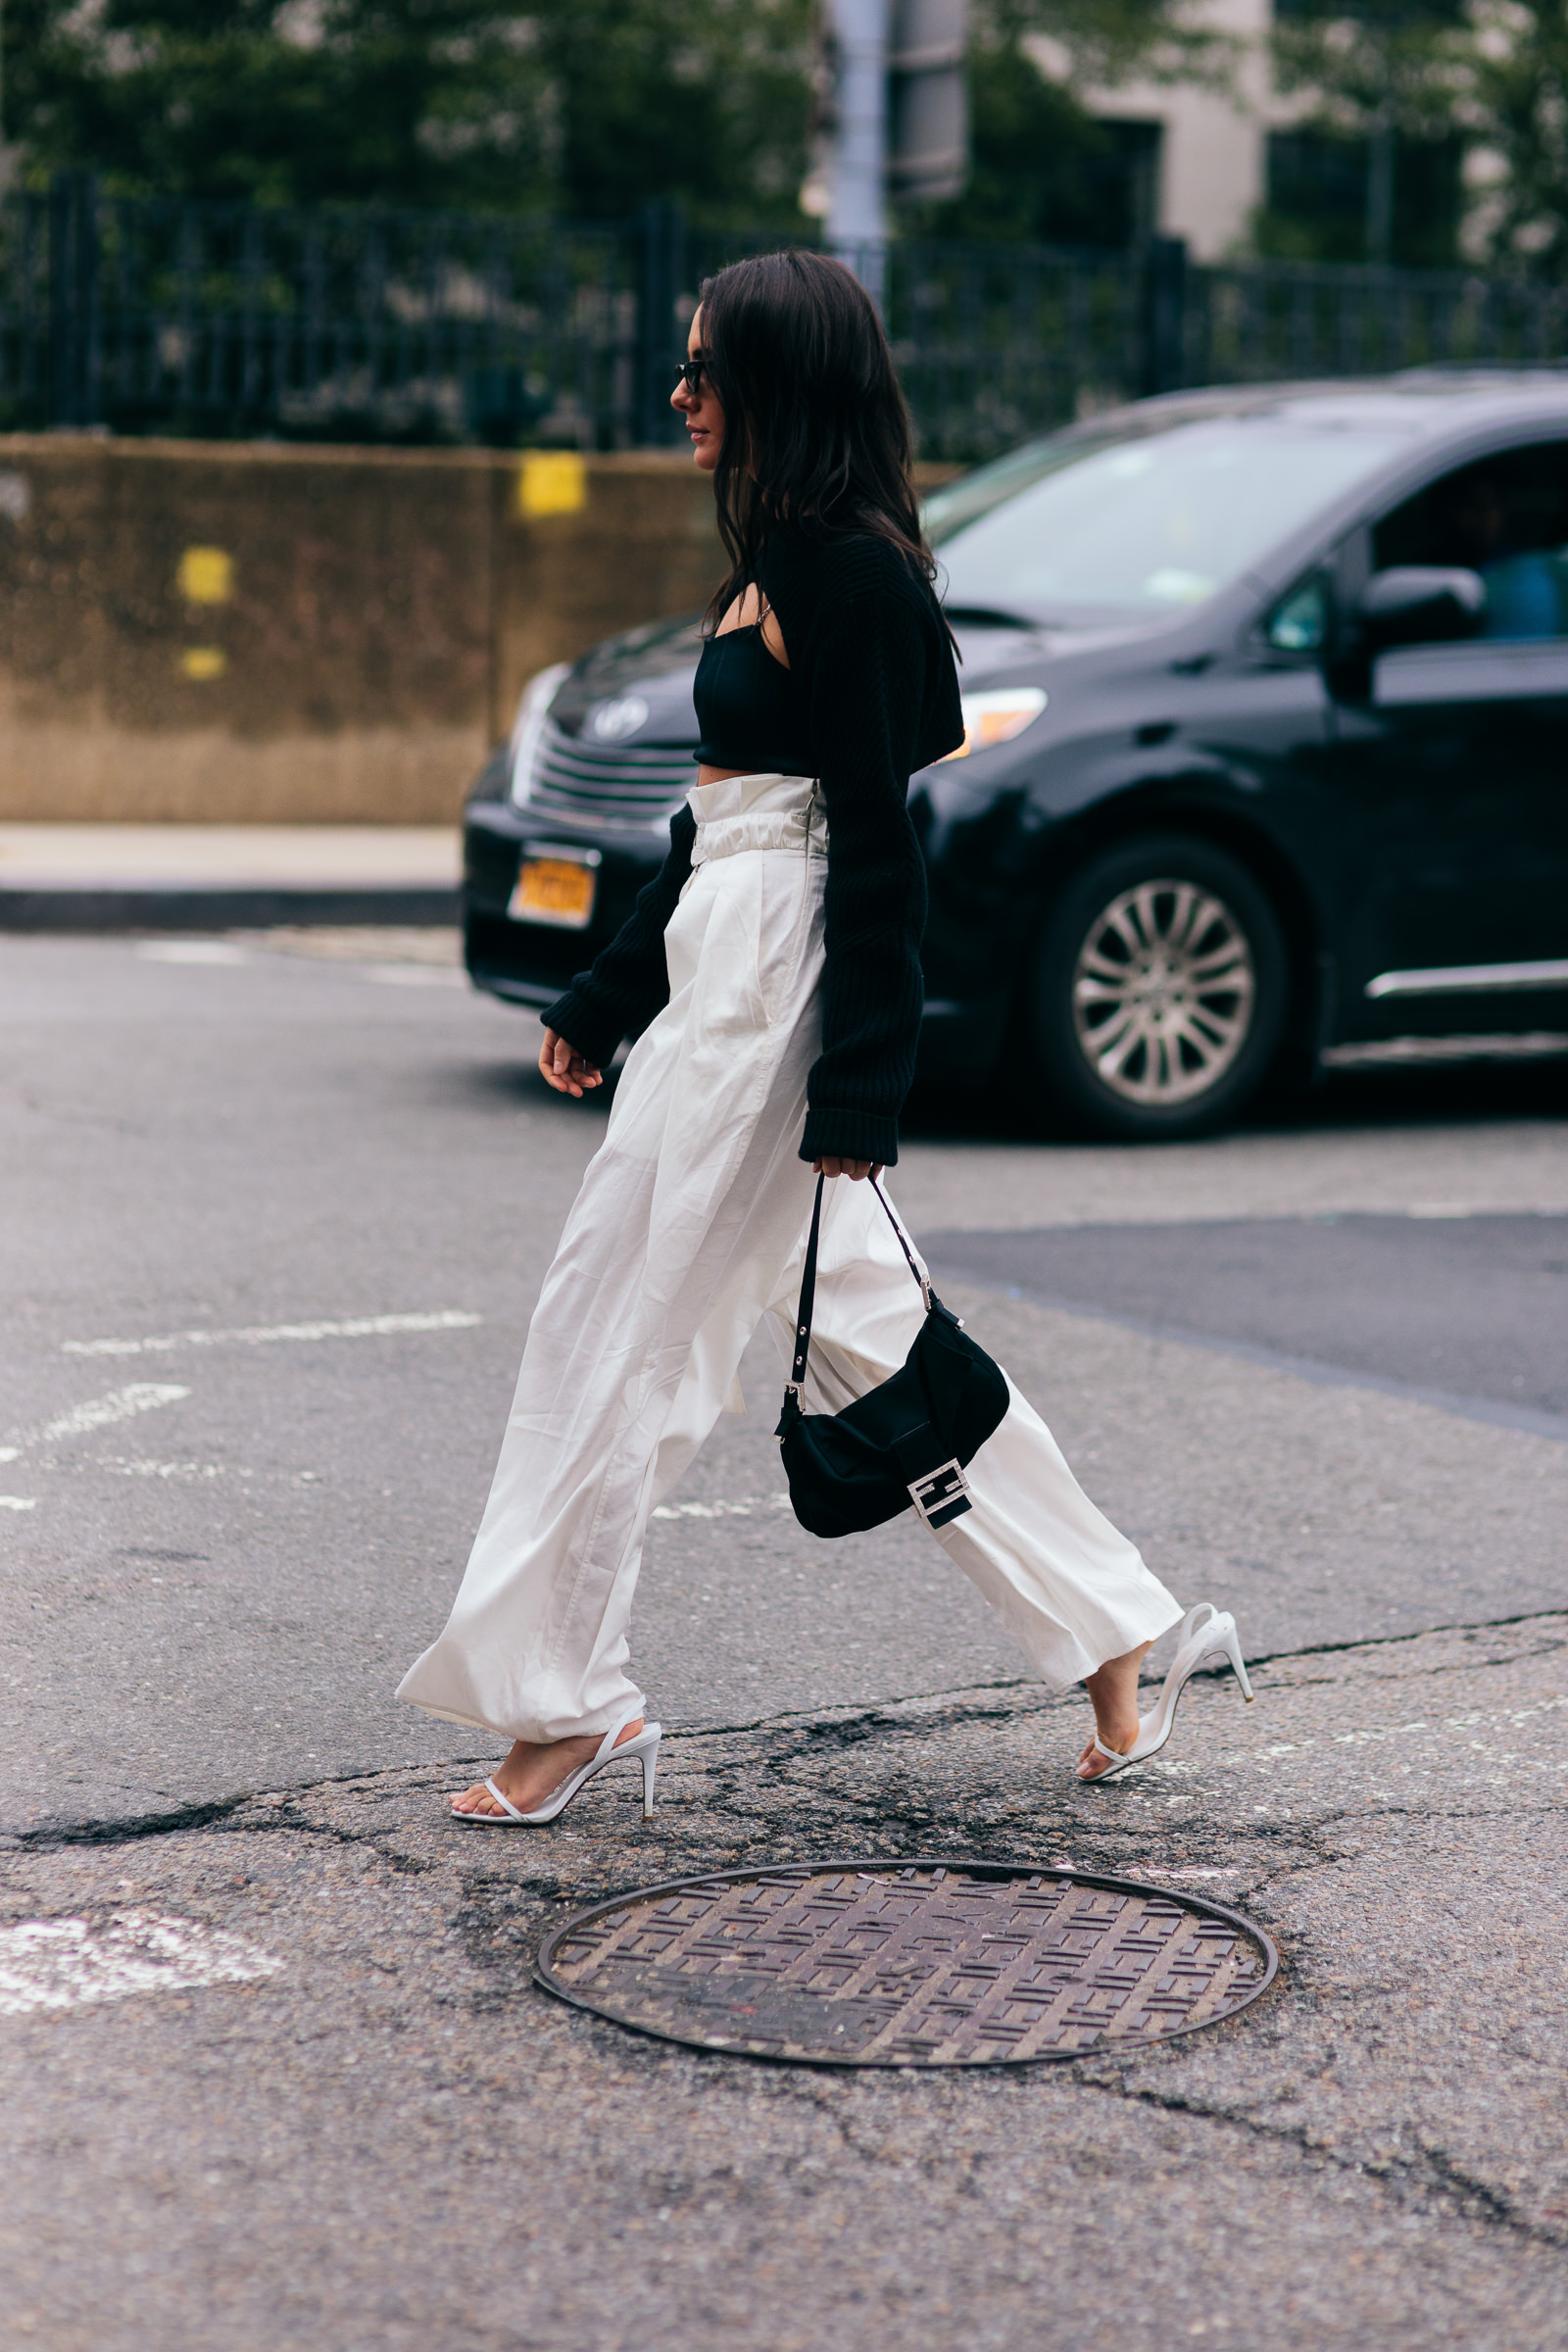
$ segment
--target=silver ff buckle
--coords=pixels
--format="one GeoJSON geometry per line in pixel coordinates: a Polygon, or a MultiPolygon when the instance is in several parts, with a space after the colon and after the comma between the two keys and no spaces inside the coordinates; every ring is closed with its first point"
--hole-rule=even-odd
{"type": "Polygon", "coordinates": [[[970,1493],[961,1463],[955,1457],[909,1484],[908,1488],[915,1509],[926,1525],[934,1530],[942,1528],[971,1507],[970,1493]]]}

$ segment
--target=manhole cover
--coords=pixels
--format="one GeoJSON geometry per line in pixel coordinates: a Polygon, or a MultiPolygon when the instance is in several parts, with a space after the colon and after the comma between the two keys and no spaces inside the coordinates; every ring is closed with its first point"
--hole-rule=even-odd
{"type": "Polygon", "coordinates": [[[1260,1928],[1215,1903],[1115,1879],[1003,1864],[870,1861],[788,1866],[669,1883],[593,1906],[555,1929],[538,1955],[538,1981],[564,1999],[638,2032],[733,2054],[792,2062],[906,2067],[989,2065],[1077,2056],[1108,2045],[1143,2044],[1231,2017],[1273,1981],[1278,1954],[1260,1928]]]}

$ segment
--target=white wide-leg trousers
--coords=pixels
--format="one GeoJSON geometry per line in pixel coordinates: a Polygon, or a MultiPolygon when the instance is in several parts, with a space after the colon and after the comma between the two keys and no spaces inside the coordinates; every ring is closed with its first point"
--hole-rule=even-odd
{"type": "MultiPolygon", "coordinates": [[[[404,1677],[398,1694],[435,1716],[534,1742],[607,1730],[642,1697],[629,1673],[629,1620],[649,1512],[673,1489],[736,1390],[739,1359],[763,1315],[774,1314],[787,1360],[815,1177],[799,1155],[808,1073],[818,1051],[826,833],[810,780],[760,774],[694,789],[695,869],[666,931],[670,1001],[634,1047],[621,1074],[603,1146],[588,1168],[535,1310],[489,1501],[446,1628],[404,1677]]],[[[1007,1416],[968,1467],[973,1508],[934,1536],[1012,1631],[1032,1670],[1061,1688],[1177,1622],[1179,1605],[1081,1491],[1044,1423],[1015,1389],[1007,1416]]],[[[870,1185],[840,1178],[827,1187],[806,1409],[835,1411],[901,1366],[920,1325],[921,1298],[870,1185]]]]}

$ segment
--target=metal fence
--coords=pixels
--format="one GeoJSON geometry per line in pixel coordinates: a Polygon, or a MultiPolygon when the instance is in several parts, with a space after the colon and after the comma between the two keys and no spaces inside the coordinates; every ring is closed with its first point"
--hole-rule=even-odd
{"type": "MultiPolygon", "coordinates": [[[[108,197],[84,173],[61,173],[47,192],[0,201],[0,427],[104,427],[122,432],[620,448],[658,444],[679,429],[666,404],[691,307],[708,270],[770,239],[694,230],[672,206],[652,206],[633,223],[582,226],[503,217],[334,208],[289,209],[108,197]]],[[[1050,425],[1145,392],[1283,376],[1357,375],[1432,363],[1568,361],[1568,290],[1478,274],[1283,265],[1191,266],[1180,242],[1161,238],[1138,254],[906,240],[868,256],[925,456],[963,461],[987,456],[1050,425]]]]}
{"type": "Polygon", "coordinates": [[[611,230],[459,215],[253,207],[105,198],[84,175],[62,174],[46,196],[15,196],[0,206],[0,415],[7,422],[235,436],[269,432],[312,438],[466,440],[544,438],[621,444],[632,436],[639,305],[625,239],[611,230]]]}
{"type": "Polygon", "coordinates": [[[1276,264],[1214,266],[1189,270],[1181,332],[1180,381],[1192,384],[1255,381],[1281,377],[1353,377],[1428,366],[1537,366],[1568,364],[1568,287],[1477,272],[1276,264]]]}

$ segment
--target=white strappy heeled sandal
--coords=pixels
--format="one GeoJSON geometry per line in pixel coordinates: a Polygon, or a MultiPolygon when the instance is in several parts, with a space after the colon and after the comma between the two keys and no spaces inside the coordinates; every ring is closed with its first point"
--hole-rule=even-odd
{"type": "Polygon", "coordinates": [[[1210,1602],[1200,1602],[1189,1611],[1182,1625],[1178,1646],[1153,1711],[1140,1718],[1138,1735],[1129,1750],[1117,1751],[1104,1746],[1097,1730],[1090,1742],[1095,1753],[1107,1759],[1106,1768],[1080,1780],[1081,1786],[1099,1786],[1118,1778],[1122,1772],[1157,1753],[1170,1738],[1181,1693],[1193,1674],[1210,1657],[1223,1656],[1233,1669],[1248,1704],[1252,1702],[1253,1693],[1243,1659],[1235,1618],[1228,1612],[1218,1612],[1210,1602]]]}
{"type": "Polygon", "coordinates": [[[643,1819],[653,1818],[654,1788],[662,1727],[657,1723],[645,1723],[642,1732],[617,1746],[618,1734],[642,1712],[639,1705],[626,1710],[605,1735],[595,1754],[555,1788],[538,1808],[527,1811],[518,1810],[490,1777],[482,1785],[503,1810],[497,1813],[451,1810],[451,1818],[461,1824],[498,1828],[548,1824],[559,1816],[587,1782],[610,1764],[635,1760],[641,1764],[643,1788],[643,1819]]]}

